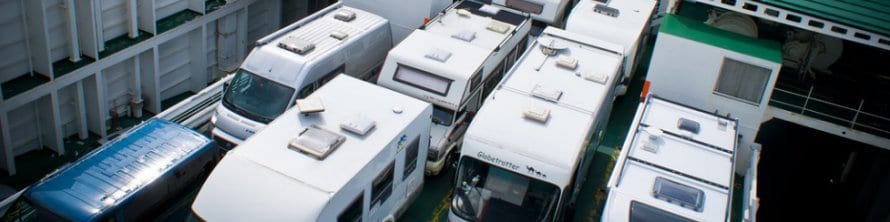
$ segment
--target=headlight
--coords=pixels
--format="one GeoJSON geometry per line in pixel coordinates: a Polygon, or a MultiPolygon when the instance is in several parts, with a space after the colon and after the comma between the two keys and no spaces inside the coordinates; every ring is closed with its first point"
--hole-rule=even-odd
{"type": "Polygon", "coordinates": [[[210,122],[212,125],[216,125],[217,118],[217,114],[215,112],[214,115],[213,114],[210,118],[210,122]]]}

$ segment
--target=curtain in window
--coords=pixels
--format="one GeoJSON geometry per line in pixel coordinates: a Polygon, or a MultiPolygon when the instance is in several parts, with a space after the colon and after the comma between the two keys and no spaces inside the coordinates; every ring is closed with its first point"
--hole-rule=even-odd
{"type": "Polygon", "coordinates": [[[762,98],[764,90],[769,79],[771,71],[769,69],[753,65],[730,59],[725,59],[721,70],[716,89],[718,92],[754,103],[759,104],[762,98]]]}

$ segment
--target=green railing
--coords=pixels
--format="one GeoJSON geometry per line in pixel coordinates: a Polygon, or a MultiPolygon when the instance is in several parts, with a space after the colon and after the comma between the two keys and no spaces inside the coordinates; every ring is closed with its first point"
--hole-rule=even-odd
{"type": "Polygon", "coordinates": [[[890,137],[890,117],[878,115],[863,111],[863,105],[867,102],[863,99],[860,99],[857,107],[853,107],[842,105],[813,97],[813,93],[814,87],[811,86],[806,95],[801,94],[775,87],[769,105],[780,108],[814,118],[868,133],[883,137],[890,137]]]}

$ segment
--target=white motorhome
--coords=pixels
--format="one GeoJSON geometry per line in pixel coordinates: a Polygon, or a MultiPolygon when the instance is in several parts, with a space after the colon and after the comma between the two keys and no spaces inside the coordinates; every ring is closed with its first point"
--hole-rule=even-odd
{"type": "Polygon", "coordinates": [[[343,4],[348,6],[362,9],[388,19],[391,27],[393,45],[396,45],[416,29],[424,25],[425,22],[431,18],[435,17],[449,6],[453,4],[454,0],[340,0],[343,4]]]}
{"type": "Polygon", "coordinates": [[[427,148],[432,108],[430,104],[345,75],[340,75],[303,100],[298,100],[298,108],[288,110],[262,131],[253,136],[223,158],[200,189],[192,206],[194,215],[205,221],[380,221],[398,216],[418,196],[424,182],[422,167],[427,148]]]}
{"type": "Polygon", "coordinates": [[[569,5],[571,4],[572,0],[476,0],[483,3],[496,5],[504,7],[511,11],[528,14],[535,20],[554,26],[561,27],[563,23],[563,16],[569,5]]]}
{"type": "Polygon", "coordinates": [[[340,73],[349,73],[366,80],[373,79],[387,52],[392,46],[388,21],[382,17],[337,3],[265,37],[257,41],[256,45],[224,90],[221,103],[211,121],[214,125],[213,136],[224,148],[231,149],[262,128],[294,104],[295,99],[304,97],[340,73]]]}
{"type": "Polygon", "coordinates": [[[618,95],[623,95],[638,63],[637,55],[642,53],[649,31],[649,26],[657,1],[649,0],[629,0],[611,1],[581,0],[575,6],[567,17],[565,30],[612,42],[624,46],[625,61],[622,68],[621,87],[618,95]]]}
{"type": "Polygon", "coordinates": [[[380,85],[434,104],[433,121],[429,156],[425,171],[431,175],[436,175],[443,169],[447,158],[459,144],[462,135],[484,98],[494,87],[512,65],[524,48],[531,25],[531,21],[527,16],[503,10],[494,12],[481,10],[490,6],[470,1],[463,1],[452,6],[439,16],[430,21],[424,28],[415,31],[389,52],[377,82],[380,85]]]}
{"type": "Polygon", "coordinates": [[[565,209],[573,203],[585,178],[593,154],[588,150],[600,143],[609,115],[622,59],[623,47],[548,26],[488,98],[467,131],[463,141],[449,216],[450,221],[557,221],[566,217],[565,209]]]}
{"type": "Polygon", "coordinates": [[[730,221],[729,213],[737,154],[738,136],[737,130],[739,125],[737,120],[719,116],[654,96],[649,96],[640,106],[636,114],[615,167],[607,184],[608,194],[602,216],[602,221],[730,221]]]}

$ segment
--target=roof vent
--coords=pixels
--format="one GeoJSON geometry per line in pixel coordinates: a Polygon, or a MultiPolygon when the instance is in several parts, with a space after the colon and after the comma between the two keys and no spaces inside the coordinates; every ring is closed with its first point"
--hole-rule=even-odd
{"type": "Polygon", "coordinates": [[[330,37],[334,38],[338,40],[343,40],[348,37],[348,34],[344,32],[340,31],[333,31],[330,33],[330,37]]]}
{"type": "Polygon", "coordinates": [[[523,116],[527,119],[533,120],[541,123],[545,123],[549,120],[550,114],[550,109],[549,109],[542,107],[532,105],[525,108],[523,112],[523,116]]]}
{"type": "Polygon", "coordinates": [[[698,134],[700,131],[700,123],[696,121],[684,118],[682,118],[682,117],[678,119],[677,125],[678,129],[682,130],[687,131],[692,134],[698,134]]]}
{"type": "Polygon", "coordinates": [[[356,15],[355,12],[349,10],[343,9],[342,9],[338,11],[334,16],[335,19],[340,20],[345,22],[349,22],[355,19],[356,15]]]}
{"type": "Polygon", "coordinates": [[[593,9],[594,12],[608,16],[613,17],[618,17],[620,13],[618,9],[610,7],[604,4],[597,4],[593,9]]]}
{"type": "Polygon", "coordinates": [[[537,84],[532,90],[532,95],[552,102],[557,102],[560,98],[563,93],[561,90],[551,89],[544,86],[540,84],[537,84]]]}
{"type": "Polygon", "coordinates": [[[510,25],[502,22],[496,21],[491,21],[486,28],[487,29],[491,31],[498,32],[496,33],[504,34],[510,29],[510,25]]]}
{"type": "Polygon", "coordinates": [[[300,99],[296,100],[296,105],[301,113],[307,114],[312,113],[322,112],[326,109],[325,108],[321,100],[313,97],[314,98],[310,98],[300,99]]]}
{"type": "Polygon", "coordinates": [[[605,84],[608,79],[608,76],[602,73],[596,72],[585,72],[582,77],[586,80],[594,82],[601,84],[605,84]]]}
{"type": "Polygon", "coordinates": [[[453,53],[440,49],[435,48],[428,52],[425,56],[425,57],[430,59],[444,63],[445,62],[449,59],[452,54],[453,53]]]}
{"type": "Polygon", "coordinates": [[[482,5],[478,10],[482,12],[484,12],[491,15],[496,15],[501,9],[495,6],[490,5],[486,4],[487,5],[482,5]]]}
{"type": "Polygon", "coordinates": [[[453,38],[461,40],[468,42],[470,42],[475,38],[476,32],[471,31],[467,31],[465,30],[452,35],[450,36],[453,38]]]}
{"type": "Polygon", "coordinates": [[[642,143],[641,148],[646,151],[652,152],[657,154],[659,146],[663,143],[662,139],[663,131],[659,129],[646,128],[642,130],[649,136],[641,141],[642,143]]]}
{"type": "Polygon", "coordinates": [[[556,62],[556,66],[564,68],[570,70],[574,70],[577,66],[578,62],[577,59],[568,56],[562,55],[561,55],[557,58],[556,62]]]}
{"type": "Polygon", "coordinates": [[[307,41],[294,36],[288,36],[279,42],[279,47],[284,49],[298,54],[303,55],[314,49],[315,45],[307,41]]]}
{"type": "Polygon", "coordinates": [[[356,134],[362,136],[364,136],[371,130],[376,126],[376,122],[367,118],[360,116],[354,116],[340,123],[340,127],[345,130],[356,134]]]}
{"type": "Polygon", "coordinates": [[[346,140],[346,137],[321,128],[316,125],[311,125],[311,126],[303,129],[296,138],[292,139],[289,143],[289,148],[298,150],[320,160],[325,158],[337,148],[341,144],[346,140]]]}
{"type": "Polygon", "coordinates": [[[461,17],[469,17],[471,14],[472,13],[468,10],[464,9],[458,9],[455,13],[461,17]]]}

